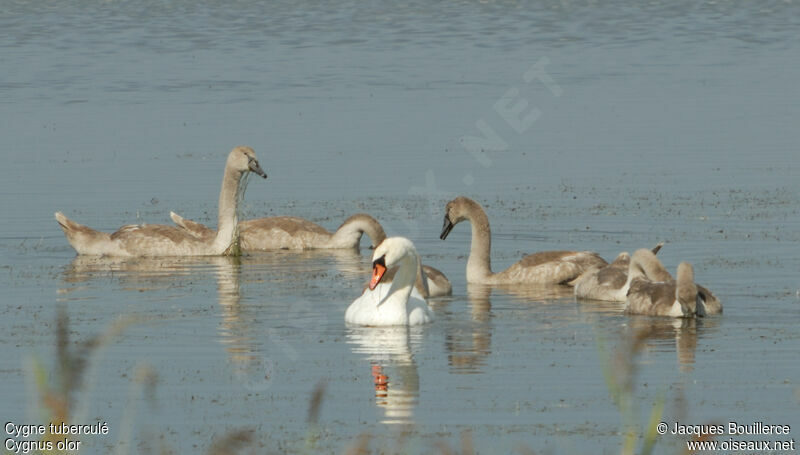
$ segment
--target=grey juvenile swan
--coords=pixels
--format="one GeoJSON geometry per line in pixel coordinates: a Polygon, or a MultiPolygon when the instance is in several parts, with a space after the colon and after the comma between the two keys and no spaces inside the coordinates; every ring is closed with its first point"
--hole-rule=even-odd
{"type": "Polygon", "coordinates": [[[630,282],[630,286],[624,311],[629,314],[638,314],[654,316],[689,317],[717,314],[722,312],[722,304],[709,290],[695,283],[693,267],[687,262],[681,262],[677,269],[677,280],[673,279],[651,251],[645,249],[641,249],[636,251],[631,259],[628,273],[630,282]],[[652,273],[655,269],[661,278],[652,278],[652,273]]]}
{"type": "MultiPolygon", "coordinates": [[[[619,302],[625,302],[630,284],[628,273],[631,257],[628,252],[621,252],[614,261],[605,266],[586,273],[576,280],[574,291],[576,298],[619,302]]],[[[672,277],[664,270],[662,275],[659,270],[653,270],[651,274],[652,279],[661,280],[668,280],[672,277]]],[[[664,243],[660,243],[651,250],[655,255],[661,248],[664,243]]]]}
{"type": "Polygon", "coordinates": [[[55,217],[65,234],[67,239],[78,254],[91,255],[126,256],[193,256],[239,254],[239,236],[237,226],[237,204],[244,190],[244,185],[239,186],[244,176],[251,171],[265,178],[267,177],[260,165],[252,148],[244,146],[233,148],[228,156],[225,168],[219,200],[218,230],[206,238],[200,238],[180,228],[163,225],[125,225],[112,234],[100,232],[70,220],[60,212],[55,212],[55,217]]]}
{"type": "Polygon", "coordinates": [[[502,272],[492,273],[490,262],[491,234],[488,218],[482,206],[469,198],[461,196],[454,199],[447,204],[443,227],[440,237],[443,241],[455,225],[464,220],[470,221],[472,229],[471,247],[467,265],[466,276],[468,283],[485,284],[525,284],[544,285],[569,284],[587,270],[605,266],[606,262],[594,252],[556,251],[547,251],[528,255],[502,272]]]}

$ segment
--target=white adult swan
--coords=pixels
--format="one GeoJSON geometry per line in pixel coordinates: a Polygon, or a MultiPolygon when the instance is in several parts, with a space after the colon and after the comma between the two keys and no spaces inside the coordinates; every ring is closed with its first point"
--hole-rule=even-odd
{"type": "MultiPolygon", "coordinates": [[[[385,231],[377,220],[368,214],[360,213],[349,217],[332,233],[321,226],[306,219],[290,216],[267,217],[239,222],[240,244],[243,252],[262,251],[280,249],[298,250],[315,249],[353,249],[358,248],[362,235],[367,234],[374,248],[386,239],[385,231]]],[[[417,289],[425,298],[452,295],[452,284],[442,272],[430,266],[422,265],[422,271],[417,281],[417,289]]],[[[184,218],[174,212],[170,212],[171,219],[180,227],[201,238],[208,238],[215,232],[202,224],[184,218]]],[[[390,274],[385,278],[391,278],[390,274]]]]}
{"type": "Polygon", "coordinates": [[[603,266],[607,263],[595,252],[555,251],[548,251],[530,254],[500,273],[493,273],[490,266],[491,233],[488,218],[481,205],[469,198],[460,196],[447,203],[443,227],[440,237],[443,241],[455,225],[464,220],[471,222],[472,232],[471,248],[467,264],[466,277],[468,283],[485,284],[527,284],[544,285],[569,284],[587,270],[603,266]]]}
{"type": "Polygon", "coordinates": [[[418,325],[433,321],[433,315],[425,300],[416,290],[414,286],[420,264],[420,260],[412,241],[402,237],[392,237],[384,240],[376,249],[373,255],[373,273],[368,289],[348,307],[345,313],[345,321],[349,324],[371,326],[418,325]],[[381,283],[386,270],[395,266],[399,266],[392,283],[381,283]]]}
{"type": "Polygon", "coordinates": [[[251,171],[266,178],[267,176],[260,166],[252,147],[241,146],[233,149],[228,156],[225,168],[219,200],[218,229],[213,235],[206,238],[199,238],[182,229],[164,225],[125,225],[113,234],[100,232],[70,220],[60,212],[55,212],[55,217],[65,234],[67,239],[78,254],[118,256],[191,256],[239,254],[239,236],[237,226],[237,205],[243,194],[245,185],[241,185],[244,176],[251,171]]]}
{"type": "Polygon", "coordinates": [[[625,308],[625,312],[629,314],[638,314],[654,316],[689,317],[717,314],[722,312],[722,304],[709,290],[695,283],[693,267],[687,262],[681,262],[677,269],[677,280],[672,279],[652,252],[646,249],[636,250],[631,260],[629,271],[630,288],[628,292],[625,308]],[[657,281],[650,279],[648,270],[660,268],[666,275],[666,279],[657,281]],[[658,262],[658,266],[653,265],[658,262]]]}
{"type": "MultiPolygon", "coordinates": [[[[625,302],[630,284],[628,274],[631,258],[629,252],[621,252],[614,261],[603,267],[584,273],[575,283],[574,294],[576,298],[618,302],[625,302]]],[[[665,275],[659,275],[660,270],[654,269],[650,273],[651,279],[662,280],[668,280],[672,277],[664,270],[665,275]]],[[[660,243],[651,250],[655,255],[661,248],[664,243],[660,243]]]]}

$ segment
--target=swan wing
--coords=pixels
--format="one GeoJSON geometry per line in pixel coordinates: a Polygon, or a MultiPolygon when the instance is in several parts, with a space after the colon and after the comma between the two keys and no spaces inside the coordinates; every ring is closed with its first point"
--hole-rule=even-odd
{"type": "Polygon", "coordinates": [[[670,282],[652,282],[648,280],[640,279],[634,279],[630,286],[627,297],[625,312],[629,314],[635,314],[655,316],[669,316],[673,309],[675,298],[676,284],[674,281],[670,282]]]}

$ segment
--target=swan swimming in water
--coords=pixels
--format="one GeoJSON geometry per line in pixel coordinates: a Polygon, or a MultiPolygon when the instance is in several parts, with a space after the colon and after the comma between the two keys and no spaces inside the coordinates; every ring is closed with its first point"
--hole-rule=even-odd
{"type": "Polygon", "coordinates": [[[461,196],[447,203],[443,228],[440,236],[442,240],[446,239],[453,227],[460,222],[466,220],[470,222],[472,229],[472,237],[470,253],[467,264],[466,278],[468,283],[485,284],[522,284],[545,285],[570,284],[587,270],[605,266],[606,262],[594,252],[556,251],[548,251],[531,254],[501,272],[496,273],[492,272],[490,263],[491,233],[488,218],[483,208],[474,200],[461,196]]]}
{"type": "Polygon", "coordinates": [[[218,230],[206,238],[199,238],[182,229],[171,226],[146,224],[124,226],[112,234],[100,232],[70,220],[60,212],[55,212],[55,217],[64,232],[67,239],[78,254],[91,255],[124,256],[179,256],[234,255],[239,254],[239,236],[237,226],[238,222],[236,213],[238,201],[241,197],[245,186],[241,183],[248,172],[253,172],[266,178],[266,174],[262,169],[252,148],[241,146],[233,149],[228,156],[225,168],[219,199],[218,230]]]}
{"type": "MultiPolygon", "coordinates": [[[[630,281],[628,273],[631,257],[628,252],[621,252],[614,261],[605,266],[583,274],[575,283],[574,294],[576,298],[618,302],[625,302],[630,285],[630,281]]],[[[650,274],[651,279],[662,280],[668,280],[672,277],[664,270],[653,269],[650,274]]],[[[655,255],[661,248],[664,243],[660,243],[651,250],[655,255]]]]}
{"type": "MultiPolygon", "coordinates": [[[[367,233],[374,247],[387,237],[379,222],[368,214],[355,214],[344,221],[333,234],[321,226],[308,220],[292,216],[277,216],[246,220],[239,223],[242,250],[246,252],[283,249],[294,250],[321,249],[337,249],[358,248],[362,235],[367,233]]],[[[196,236],[205,238],[213,234],[213,230],[202,224],[184,218],[172,211],[170,215],[174,223],[196,236]]]]}
{"type": "Polygon", "coordinates": [[[709,290],[695,283],[694,278],[694,270],[691,264],[687,262],[681,262],[677,269],[677,279],[673,279],[666,271],[652,252],[644,248],[636,251],[631,259],[629,270],[630,288],[628,292],[624,311],[629,314],[637,314],[655,316],[690,317],[718,314],[722,312],[722,304],[709,290]],[[659,273],[666,273],[665,279],[651,279],[651,271],[660,269],[659,273]]]}
{"type": "MultiPolygon", "coordinates": [[[[320,225],[299,217],[287,216],[268,217],[243,221],[239,223],[240,243],[243,252],[262,251],[280,249],[298,250],[315,249],[357,249],[363,233],[369,237],[374,248],[386,239],[385,231],[379,222],[368,214],[360,213],[348,217],[333,234],[320,225]]],[[[445,275],[439,270],[424,264],[416,282],[417,289],[425,298],[452,295],[452,285],[445,275]]],[[[210,238],[215,232],[202,224],[184,218],[174,212],[169,213],[176,225],[201,238],[210,238]]],[[[384,279],[388,281],[392,278],[393,274],[389,273],[384,279]]]]}
{"type": "Polygon", "coordinates": [[[424,298],[414,287],[420,263],[419,257],[412,242],[404,237],[391,237],[383,241],[375,250],[373,257],[373,273],[368,289],[348,307],[345,313],[345,323],[366,326],[420,325],[433,321],[433,315],[424,298]],[[391,283],[381,283],[386,270],[395,266],[399,267],[391,283]]]}

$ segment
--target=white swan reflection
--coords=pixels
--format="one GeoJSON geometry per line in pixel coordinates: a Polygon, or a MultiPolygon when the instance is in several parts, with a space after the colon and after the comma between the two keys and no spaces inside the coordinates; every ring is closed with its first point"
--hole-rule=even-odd
{"type": "Polygon", "coordinates": [[[394,327],[353,327],[348,329],[346,338],[353,352],[366,357],[370,364],[369,370],[374,386],[376,405],[384,411],[383,424],[412,424],[414,412],[419,400],[420,379],[417,366],[412,353],[421,343],[423,328],[417,327],[392,326],[394,327]]]}

